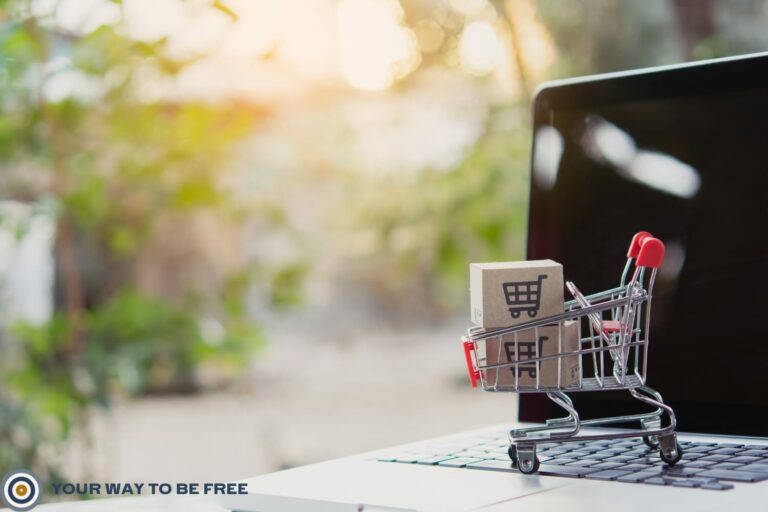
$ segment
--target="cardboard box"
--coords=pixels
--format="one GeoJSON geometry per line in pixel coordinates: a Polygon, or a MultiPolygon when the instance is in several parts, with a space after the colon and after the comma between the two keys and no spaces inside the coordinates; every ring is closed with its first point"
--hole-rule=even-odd
{"type": "MultiPolygon", "coordinates": [[[[517,368],[519,387],[536,387],[537,364],[529,361],[536,358],[536,342],[539,346],[539,357],[576,352],[580,346],[578,321],[567,321],[562,323],[562,351],[558,350],[558,325],[539,327],[536,334],[534,329],[528,329],[517,333],[518,339],[517,346],[520,356],[517,368]],[[539,340],[534,340],[537,333],[539,340]]],[[[568,355],[540,362],[539,386],[544,387],[558,387],[558,360],[561,360],[560,387],[566,387],[579,383],[580,370],[580,355],[568,355]]],[[[512,363],[516,361],[514,334],[500,336],[501,346],[500,348],[499,337],[491,338],[485,342],[486,362],[489,365],[512,363]]],[[[515,386],[515,366],[507,368],[491,369],[486,370],[486,385],[515,386]],[[495,380],[498,372],[498,381],[495,380]]]]}
{"type": "Polygon", "coordinates": [[[563,269],[561,264],[550,260],[536,260],[532,261],[493,263],[470,263],[470,282],[471,316],[472,322],[483,328],[494,328],[512,326],[544,317],[562,313],[564,309],[563,269]]]}

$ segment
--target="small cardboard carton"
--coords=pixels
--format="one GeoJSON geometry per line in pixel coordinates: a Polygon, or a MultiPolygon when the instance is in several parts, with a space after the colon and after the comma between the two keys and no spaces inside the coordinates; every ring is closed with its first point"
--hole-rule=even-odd
{"type": "MultiPolygon", "coordinates": [[[[562,350],[559,349],[558,334],[559,327],[555,325],[539,327],[537,333],[531,328],[517,333],[517,350],[519,354],[519,363],[517,367],[517,387],[535,388],[537,381],[537,370],[539,370],[539,387],[558,387],[558,360],[560,360],[560,380],[559,387],[566,387],[579,383],[580,369],[580,355],[565,355],[556,358],[540,361],[540,367],[529,360],[537,358],[537,343],[539,357],[551,356],[576,352],[580,346],[578,321],[567,321],[562,323],[562,350]],[[534,338],[538,333],[538,339],[534,338]]],[[[509,334],[488,339],[485,344],[486,356],[486,364],[491,365],[517,362],[515,350],[515,334],[509,334]]],[[[515,366],[486,370],[486,384],[490,386],[515,386],[515,366]]]]}
{"type": "Polygon", "coordinates": [[[471,319],[473,323],[485,329],[512,326],[547,316],[558,314],[564,312],[563,281],[563,270],[562,265],[551,260],[535,260],[531,261],[492,263],[470,263],[470,285],[471,319]]]}

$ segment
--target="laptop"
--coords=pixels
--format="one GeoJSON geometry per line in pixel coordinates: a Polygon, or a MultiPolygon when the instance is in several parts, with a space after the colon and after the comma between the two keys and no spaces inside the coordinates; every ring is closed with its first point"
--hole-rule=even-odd
{"type": "MultiPolygon", "coordinates": [[[[666,255],[654,289],[647,379],[676,411],[683,459],[672,468],[660,461],[659,453],[638,438],[539,445],[541,467],[535,475],[522,475],[510,462],[507,452],[511,425],[498,425],[247,479],[249,495],[228,497],[223,505],[236,512],[433,510],[437,511],[582,510],[599,506],[617,506],[624,510],[671,510],[684,506],[699,510],[764,510],[768,505],[768,386],[768,343],[765,339],[768,282],[768,53],[555,82],[543,85],[535,96],[527,259],[551,258],[564,264],[565,277],[587,293],[614,287],[626,259],[627,243],[637,231],[646,230],[666,243],[666,255]]],[[[572,394],[576,408],[584,418],[641,412],[625,391],[572,394]]],[[[562,415],[544,395],[520,395],[519,423],[537,423],[562,415]]],[[[459,332],[453,349],[461,359],[459,332]]],[[[588,427],[586,433],[615,432],[588,427]]]]}

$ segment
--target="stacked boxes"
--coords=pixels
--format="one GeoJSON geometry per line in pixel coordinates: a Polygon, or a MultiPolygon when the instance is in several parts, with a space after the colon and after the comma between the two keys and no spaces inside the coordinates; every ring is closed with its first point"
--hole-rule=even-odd
{"type": "Polygon", "coordinates": [[[575,352],[579,346],[579,326],[577,321],[568,321],[560,324],[525,330],[517,333],[517,344],[514,334],[491,338],[485,342],[486,364],[490,366],[500,364],[514,363],[519,360],[517,366],[501,367],[497,369],[488,369],[486,375],[486,385],[493,386],[536,387],[538,374],[538,386],[543,387],[566,387],[579,382],[580,358],[577,354],[540,361],[540,366],[528,360],[538,357],[545,357],[562,353],[575,352]],[[560,380],[558,383],[558,365],[560,369],[560,380]],[[516,358],[516,348],[520,356],[516,358]]]}
{"type": "MultiPolygon", "coordinates": [[[[477,325],[485,329],[492,329],[514,326],[564,312],[562,265],[551,260],[535,260],[531,261],[495,263],[474,263],[470,265],[470,285],[471,319],[477,325]]],[[[517,371],[514,366],[488,370],[486,376],[487,385],[535,387],[537,383],[543,387],[566,387],[578,381],[580,373],[580,356],[565,356],[544,361],[538,366],[529,359],[562,353],[578,351],[579,347],[579,322],[561,322],[502,336],[487,339],[485,346],[487,364],[492,365],[518,362],[517,371]],[[558,366],[560,370],[558,383],[558,366]]]]}

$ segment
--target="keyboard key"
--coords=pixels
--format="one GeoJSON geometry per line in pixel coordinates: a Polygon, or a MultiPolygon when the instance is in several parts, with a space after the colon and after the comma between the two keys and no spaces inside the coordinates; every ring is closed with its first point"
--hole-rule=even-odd
{"type": "Polygon", "coordinates": [[[550,456],[555,456],[563,454],[568,452],[570,450],[566,449],[560,448],[556,448],[554,449],[550,449],[542,451],[541,452],[542,454],[550,456]]]}
{"type": "Polygon", "coordinates": [[[628,462],[635,464],[639,464],[654,465],[661,460],[660,459],[659,457],[641,457],[628,462]]]}
{"type": "Polygon", "coordinates": [[[768,464],[749,464],[733,468],[734,470],[743,471],[747,471],[759,473],[768,473],[768,464]]]}
{"type": "Polygon", "coordinates": [[[595,453],[599,455],[604,455],[606,458],[621,454],[623,453],[623,450],[616,449],[612,449],[608,448],[610,449],[605,449],[601,450],[595,453]]]}
{"type": "MultiPolygon", "coordinates": [[[[683,466],[672,466],[674,467],[665,466],[663,467],[653,467],[647,468],[638,472],[646,473],[646,474],[662,478],[686,478],[699,477],[701,473],[705,471],[705,468],[690,468],[683,466]]],[[[712,480],[715,478],[709,477],[705,477],[701,480],[712,480]]],[[[626,468],[618,468],[618,470],[622,470],[626,468]]]]}
{"type": "Polygon", "coordinates": [[[717,480],[712,478],[706,477],[694,476],[696,477],[690,477],[687,479],[698,484],[696,485],[701,485],[706,483],[710,483],[717,482],[717,480]]]}
{"type": "Polygon", "coordinates": [[[717,448],[714,446],[707,445],[705,446],[698,445],[691,447],[687,447],[685,448],[685,452],[690,453],[708,453],[717,448]]]}
{"type": "Polygon", "coordinates": [[[746,456],[741,455],[739,456],[733,457],[727,461],[732,463],[747,464],[758,462],[764,460],[758,457],[746,456]]]}
{"type": "Polygon", "coordinates": [[[609,457],[609,456],[602,455],[600,454],[595,453],[590,455],[584,456],[581,457],[581,460],[602,460],[609,457]]]}
{"type": "Polygon", "coordinates": [[[594,441],[587,442],[583,445],[585,446],[596,447],[601,447],[608,446],[612,443],[610,441],[596,440],[594,441]]]}
{"type": "Polygon", "coordinates": [[[596,464],[592,466],[592,467],[600,469],[612,469],[622,467],[625,465],[621,463],[607,462],[600,462],[596,464]]]}
{"type": "Polygon", "coordinates": [[[716,464],[706,469],[725,469],[729,470],[739,468],[743,466],[740,464],[728,462],[717,462],[716,464]]]}
{"type": "Polygon", "coordinates": [[[725,483],[717,482],[711,482],[700,485],[699,489],[718,490],[728,490],[733,489],[733,485],[725,483]]]}
{"type": "Polygon", "coordinates": [[[446,460],[438,463],[439,466],[456,467],[463,467],[467,465],[467,464],[471,464],[482,461],[482,459],[472,458],[468,458],[460,457],[446,460]]]}
{"type": "Polygon", "coordinates": [[[619,455],[617,456],[611,457],[604,460],[605,462],[614,463],[625,463],[633,460],[637,457],[633,457],[624,455],[619,455]]]}
{"type": "Polygon", "coordinates": [[[445,455],[441,456],[437,456],[422,458],[416,461],[418,464],[429,465],[434,465],[447,460],[456,458],[458,458],[454,456],[445,455]]]}
{"type": "Polygon", "coordinates": [[[502,445],[501,446],[493,444],[486,444],[475,447],[476,450],[492,452],[497,451],[501,448],[505,450],[506,450],[508,446],[506,443],[502,445]]]}
{"type": "Polygon", "coordinates": [[[583,467],[565,466],[545,464],[541,464],[539,471],[540,473],[546,475],[564,476],[573,477],[581,477],[601,470],[597,469],[583,467]]]}
{"type": "Polygon", "coordinates": [[[409,454],[399,454],[392,456],[389,460],[396,462],[407,463],[415,463],[423,455],[415,454],[409,454]]]}
{"type": "Polygon", "coordinates": [[[631,471],[648,471],[652,469],[653,467],[652,465],[644,464],[638,464],[632,463],[634,464],[627,464],[622,466],[622,470],[623,469],[631,471]]]}
{"type": "Polygon", "coordinates": [[[744,445],[739,443],[718,443],[719,448],[720,447],[727,448],[740,448],[744,447],[744,445]]]}
{"type": "Polygon", "coordinates": [[[501,471],[518,472],[517,468],[512,467],[511,461],[507,460],[506,462],[497,460],[483,460],[483,461],[467,464],[465,468],[474,469],[481,469],[501,471]]]}
{"type": "Polygon", "coordinates": [[[640,471],[638,472],[630,473],[619,477],[615,480],[622,482],[633,483],[638,483],[643,481],[648,478],[652,478],[657,477],[659,473],[656,471],[640,471]]]}
{"type": "Polygon", "coordinates": [[[714,470],[706,470],[698,474],[697,476],[710,477],[720,480],[742,482],[757,482],[765,480],[768,480],[768,474],[762,473],[742,471],[716,469],[714,470]]]}
{"type": "Polygon", "coordinates": [[[465,451],[458,451],[453,454],[459,457],[484,459],[494,457],[486,452],[474,450],[467,450],[465,451]]]}
{"type": "Polygon", "coordinates": [[[568,457],[577,459],[585,456],[590,455],[596,451],[598,450],[593,451],[581,449],[580,450],[574,451],[567,453],[568,457]]]}
{"type": "Polygon", "coordinates": [[[701,460],[710,461],[724,461],[729,459],[729,457],[725,455],[706,455],[708,456],[701,457],[700,461],[701,460]]]}
{"type": "Polygon", "coordinates": [[[714,461],[698,460],[694,460],[696,461],[686,462],[686,465],[689,467],[705,468],[713,465],[717,463],[714,461]]]}
{"type": "Polygon", "coordinates": [[[743,450],[739,452],[739,456],[752,456],[764,458],[768,458],[768,449],[764,450],[760,449],[746,449],[748,450],[743,450]]]}
{"type": "Polygon", "coordinates": [[[576,459],[567,458],[563,457],[564,458],[555,458],[548,461],[548,464],[553,465],[565,465],[576,461],[576,459]]]}
{"type": "Polygon", "coordinates": [[[608,470],[600,471],[586,475],[585,478],[589,479],[606,480],[615,480],[620,477],[630,474],[630,471],[625,471],[612,469],[608,470]]]}
{"type": "Polygon", "coordinates": [[[731,448],[719,447],[716,449],[711,451],[710,453],[712,454],[727,455],[731,455],[736,454],[739,450],[735,449],[737,448],[731,448]]]}
{"type": "Polygon", "coordinates": [[[673,481],[672,486],[677,487],[681,487],[694,488],[699,486],[697,484],[686,479],[678,479],[678,480],[673,481]]]}
{"type": "Polygon", "coordinates": [[[703,472],[707,470],[704,468],[689,467],[686,465],[677,465],[675,466],[667,467],[662,470],[664,475],[673,476],[686,476],[695,475],[703,472]]]}
{"type": "Polygon", "coordinates": [[[672,484],[670,480],[659,477],[652,477],[644,480],[644,483],[655,485],[663,485],[663,486],[672,484]]]}
{"type": "Polygon", "coordinates": [[[576,461],[565,464],[569,466],[584,467],[589,467],[600,463],[599,461],[589,460],[576,460],[576,461]]]}

